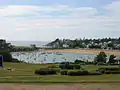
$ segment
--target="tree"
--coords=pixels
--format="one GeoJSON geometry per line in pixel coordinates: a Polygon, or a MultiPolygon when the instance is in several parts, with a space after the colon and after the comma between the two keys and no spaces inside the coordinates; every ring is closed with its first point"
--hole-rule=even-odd
{"type": "Polygon", "coordinates": [[[114,64],[115,62],[114,58],[116,58],[116,56],[114,55],[110,55],[109,60],[109,64],[114,64]]]}
{"type": "Polygon", "coordinates": [[[35,51],[37,48],[35,44],[31,44],[31,46],[30,44],[31,48],[33,48],[35,51]]]}
{"type": "Polygon", "coordinates": [[[105,52],[100,52],[95,58],[94,60],[95,64],[104,63],[106,63],[107,59],[107,54],[106,56],[105,52]]]}
{"type": "Polygon", "coordinates": [[[11,44],[6,42],[6,40],[0,39],[0,55],[4,56],[3,57],[3,60],[6,61],[11,62],[12,61],[12,57],[10,53],[11,45],[11,44]]]}

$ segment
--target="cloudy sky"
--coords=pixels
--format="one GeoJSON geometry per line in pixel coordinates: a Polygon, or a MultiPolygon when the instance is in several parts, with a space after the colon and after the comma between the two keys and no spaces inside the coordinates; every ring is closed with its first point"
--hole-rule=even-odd
{"type": "Polygon", "coordinates": [[[13,40],[42,41],[46,41],[53,40],[57,38],[71,38],[69,39],[82,38],[84,37],[88,38],[92,38],[113,37],[119,37],[120,35],[120,0],[0,0],[0,38],[3,38],[7,40],[13,40]]]}

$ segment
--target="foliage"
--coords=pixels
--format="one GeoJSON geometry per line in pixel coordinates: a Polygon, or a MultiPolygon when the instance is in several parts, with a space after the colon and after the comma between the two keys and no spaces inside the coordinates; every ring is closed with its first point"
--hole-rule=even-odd
{"type": "Polygon", "coordinates": [[[118,67],[100,67],[102,68],[98,68],[98,71],[102,73],[109,72],[120,72],[120,68],[118,67]]]}
{"type": "Polygon", "coordinates": [[[88,75],[90,73],[88,71],[82,70],[84,71],[78,70],[70,70],[69,72],[68,70],[68,75],[71,76],[79,76],[88,75]]]}
{"type": "Polygon", "coordinates": [[[108,56],[104,53],[106,52],[100,52],[95,58],[94,60],[95,64],[104,63],[106,63],[107,59],[106,57],[108,56]]]}
{"type": "Polygon", "coordinates": [[[12,57],[10,53],[11,52],[5,51],[4,52],[0,52],[0,55],[4,56],[3,57],[3,61],[6,62],[12,62],[12,57]]]}
{"type": "Polygon", "coordinates": [[[56,70],[48,68],[42,68],[39,70],[35,70],[35,74],[42,75],[55,75],[57,73],[56,70]]]}
{"type": "MultiPolygon", "coordinates": [[[[54,75],[50,76],[52,75],[46,76],[45,75],[39,76],[40,75],[35,75],[33,71],[39,68],[47,68],[45,67],[49,66],[53,64],[34,64],[18,63],[12,63],[4,62],[4,69],[0,69],[0,82],[9,83],[9,82],[18,83],[22,83],[24,82],[29,83],[27,82],[36,83],[54,83],[52,82],[57,83],[73,83],[77,82],[78,83],[83,82],[90,83],[94,82],[95,83],[97,82],[98,83],[102,82],[107,83],[112,83],[110,82],[116,83],[114,82],[119,83],[120,81],[119,81],[120,79],[120,74],[112,74],[108,75],[104,74],[102,75],[97,76],[99,75],[91,76],[93,75],[83,76],[77,76],[79,77],[74,76],[60,75],[54,75]],[[15,71],[7,71],[6,68],[10,68],[8,67],[15,68],[15,71]]],[[[84,66],[89,68],[86,69],[89,70],[91,72],[92,69],[92,72],[98,67],[94,65],[86,65],[88,66],[84,66]]],[[[116,67],[118,66],[113,66],[116,67]]]]}
{"type": "Polygon", "coordinates": [[[87,38],[80,39],[82,38],[78,39],[71,40],[69,39],[62,39],[62,40],[58,38],[55,40],[47,44],[46,46],[50,46],[54,48],[66,48],[62,46],[64,45],[68,45],[67,49],[68,48],[84,48],[99,49],[116,49],[120,50],[120,37],[118,38],[108,38],[94,39],[85,39],[87,38]]]}
{"type": "Polygon", "coordinates": [[[80,60],[75,60],[74,62],[75,64],[86,63],[84,61],[80,60]]]}
{"type": "Polygon", "coordinates": [[[10,53],[12,46],[11,44],[6,42],[6,40],[0,39],[0,55],[4,56],[3,57],[3,61],[6,62],[12,62],[12,57],[10,53]]]}
{"type": "Polygon", "coordinates": [[[49,68],[51,69],[55,71],[57,72],[55,73],[60,73],[61,69],[62,68],[49,68]]]}
{"type": "Polygon", "coordinates": [[[114,55],[110,55],[109,60],[109,64],[114,64],[115,62],[114,58],[116,58],[116,56],[114,55]]]}
{"type": "Polygon", "coordinates": [[[120,71],[105,71],[104,74],[120,74],[120,71]]]}
{"type": "Polygon", "coordinates": [[[68,75],[67,72],[68,74],[68,70],[61,70],[60,73],[62,75],[68,75]]]}
{"type": "Polygon", "coordinates": [[[81,69],[81,68],[80,64],[74,64],[64,63],[66,64],[61,64],[60,63],[59,68],[64,69],[81,69]]]}
{"type": "Polygon", "coordinates": [[[13,52],[26,51],[33,51],[38,50],[38,48],[34,46],[29,46],[31,47],[27,46],[13,46],[11,49],[12,53],[13,52]]]}
{"type": "Polygon", "coordinates": [[[102,73],[100,72],[95,71],[91,71],[90,73],[89,71],[89,75],[102,75],[102,73]]]}

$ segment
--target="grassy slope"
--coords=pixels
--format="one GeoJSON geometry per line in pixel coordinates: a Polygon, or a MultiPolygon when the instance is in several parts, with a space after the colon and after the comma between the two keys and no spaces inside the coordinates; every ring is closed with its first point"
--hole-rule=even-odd
{"type": "MultiPolygon", "coordinates": [[[[1,67],[0,72],[0,82],[90,82],[88,81],[93,82],[98,82],[99,79],[99,82],[102,80],[109,82],[110,81],[116,81],[120,82],[120,75],[108,75],[92,76],[62,76],[58,75],[54,76],[38,76],[34,74],[34,70],[36,69],[40,69],[39,68],[48,66],[48,64],[44,65],[27,64],[24,63],[4,63],[4,67],[5,66],[3,70],[1,67]],[[14,68],[15,68],[15,71],[9,71],[5,69],[7,68],[11,68],[9,67],[14,68]]],[[[86,66],[86,69],[90,69],[88,70],[92,71],[90,70],[94,70],[98,67],[92,66],[86,66]]]]}

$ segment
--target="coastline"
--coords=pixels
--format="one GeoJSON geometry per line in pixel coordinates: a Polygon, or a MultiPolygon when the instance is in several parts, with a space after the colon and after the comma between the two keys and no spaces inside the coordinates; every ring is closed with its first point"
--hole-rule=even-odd
{"type": "Polygon", "coordinates": [[[108,55],[114,54],[115,55],[120,56],[120,50],[109,50],[95,49],[44,49],[45,52],[66,52],[75,53],[79,53],[92,54],[97,54],[102,51],[103,51],[108,55]]]}

